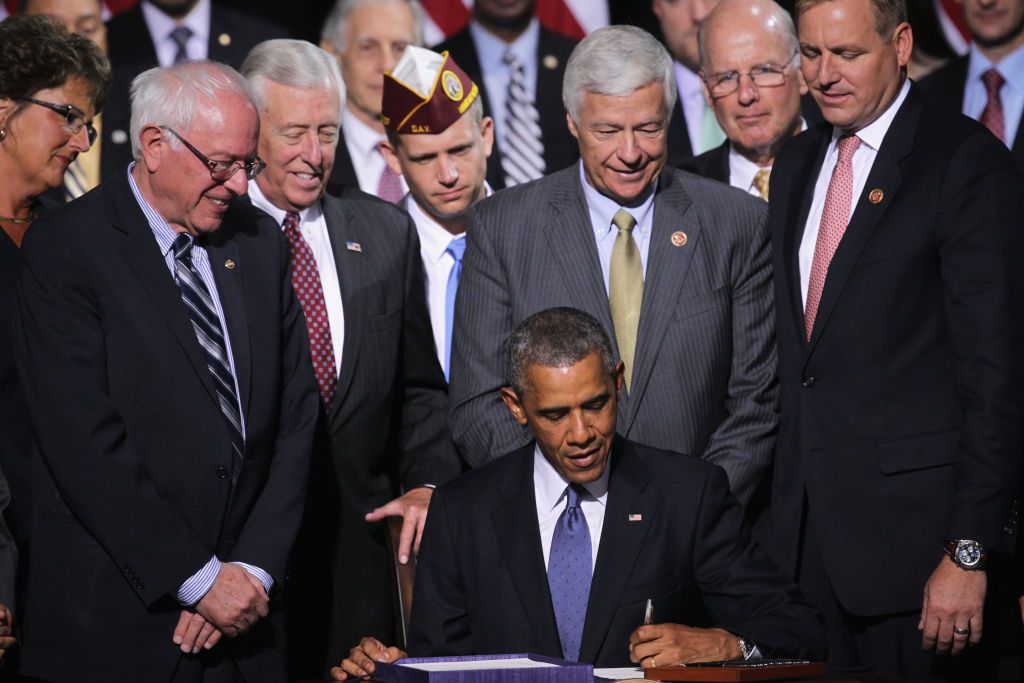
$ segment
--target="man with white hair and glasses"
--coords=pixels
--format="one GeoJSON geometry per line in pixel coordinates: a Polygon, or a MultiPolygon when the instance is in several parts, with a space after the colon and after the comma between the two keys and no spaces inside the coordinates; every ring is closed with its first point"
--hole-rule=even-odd
{"type": "Polygon", "coordinates": [[[285,578],[287,560],[302,514],[318,405],[299,305],[292,291],[287,246],[279,231],[252,220],[256,212],[224,220],[228,205],[265,166],[257,154],[259,120],[247,84],[232,68],[209,61],[146,71],[133,81],[132,141],[135,161],[126,172],[37,222],[22,248],[23,264],[15,324],[16,360],[35,434],[37,455],[33,477],[33,534],[21,673],[47,680],[280,681],[285,678],[281,612],[271,609],[270,597],[285,578]]]}

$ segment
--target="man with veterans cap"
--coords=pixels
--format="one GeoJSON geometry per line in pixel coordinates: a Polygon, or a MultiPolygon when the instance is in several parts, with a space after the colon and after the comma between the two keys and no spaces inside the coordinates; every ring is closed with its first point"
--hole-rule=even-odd
{"type": "Polygon", "coordinates": [[[384,517],[393,515],[405,518],[399,553],[407,561],[418,542],[433,486],[455,477],[461,469],[448,432],[446,386],[431,343],[416,230],[406,213],[353,187],[345,187],[337,197],[323,194],[334,163],[343,103],[339,70],[329,53],[304,41],[278,40],[256,46],[241,68],[252,87],[261,118],[259,150],[267,165],[262,182],[249,184],[250,202],[267,213],[289,242],[294,287],[304,313],[321,408],[306,515],[293,557],[286,600],[290,623],[289,647],[293,678],[312,678],[324,673],[327,662],[337,663],[342,652],[328,650],[328,643],[351,643],[369,626],[387,634],[393,627],[384,517]]]}
{"type": "Polygon", "coordinates": [[[484,116],[478,87],[448,54],[408,46],[395,70],[385,75],[382,116],[388,139],[382,150],[391,169],[405,177],[409,191],[400,204],[413,217],[419,237],[425,277],[427,298],[437,355],[447,379],[449,375],[455,297],[461,271],[461,261],[465,249],[466,213],[471,206],[492,193],[485,179],[494,139],[492,118],[484,116]]]}

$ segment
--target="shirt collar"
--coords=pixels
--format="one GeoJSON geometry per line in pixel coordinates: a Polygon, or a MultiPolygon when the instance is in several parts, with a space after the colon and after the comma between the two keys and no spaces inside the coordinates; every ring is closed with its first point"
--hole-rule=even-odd
{"type": "Polygon", "coordinates": [[[538,19],[534,17],[524,32],[511,43],[507,43],[488,31],[475,20],[470,21],[469,30],[478,54],[482,73],[487,73],[495,71],[504,71],[507,67],[504,62],[504,55],[510,50],[522,64],[529,64],[535,59],[539,40],[540,24],[538,19]]]}
{"type": "MultiPolygon", "coordinates": [[[[465,232],[455,236],[446,229],[428,212],[421,207],[409,193],[406,197],[405,206],[419,229],[418,234],[420,239],[422,252],[429,263],[436,263],[442,258],[451,241],[465,235],[465,232]]],[[[485,180],[484,186],[485,198],[491,196],[493,190],[485,180]]]]}
{"type": "Polygon", "coordinates": [[[981,76],[990,68],[996,65],[1000,74],[1010,86],[1016,90],[1024,90],[1024,45],[1007,55],[995,65],[980,51],[975,43],[971,43],[969,51],[967,82],[969,83],[981,80],[981,76]]]}
{"type": "Polygon", "coordinates": [[[179,26],[187,26],[192,32],[192,36],[204,44],[208,44],[209,36],[211,9],[210,0],[200,0],[185,17],[179,20],[172,18],[148,2],[144,1],[140,4],[143,16],[154,42],[167,39],[172,31],[179,26]]]}
{"type": "MultiPolygon", "coordinates": [[[[736,180],[743,189],[748,190],[753,187],[753,180],[757,172],[763,168],[748,159],[736,150],[734,145],[729,144],[729,167],[730,179],[735,178],[736,180]]],[[[800,122],[800,132],[806,131],[807,127],[806,121],[801,117],[800,122]]],[[[770,172],[773,167],[770,165],[764,168],[770,172]]]]}
{"type": "MultiPolygon", "coordinates": [[[[534,487],[539,509],[546,511],[550,511],[563,503],[565,491],[570,482],[559,473],[544,456],[540,449],[539,444],[535,444],[534,455],[534,487]]],[[[603,506],[606,506],[611,465],[611,453],[609,453],[604,471],[598,479],[593,482],[582,485],[595,500],[603,506]]]]}
{"type": "Polygon", "coordinates": [[[653,209],[653,204],[657,189],[658,178],[655,178],[653,190],[642,204],[636,207],[623,207],[614,200],[602,194],[590,185],[586,177],[581,160],[580,165],[580,178],[584,191],[585,200],[591,213],[596,215],[599,220],[596,224],[592,226],[598,238],[607,234],[612,228],[612,220],[618,209],[625,209],[636,221],[635,231],[642,236],[646,236],[650,230],[652,221],[646,220],[653,209]]]}
{"type": "MultiPolygon", "coordinates": [[[[871,123],[855,133],[860,140],[876,151],[880,149],[883,140],[900,107],[908,95],[910,88],[910,79],[905,79],[897,96],[887,109],[871,123]]],[[[840,128],[834,128],[832,140],[834,145],[845,134],[840,128]]]]}
{"type": "Polygon", "coordinates": [[[135,163],[134,160],[129,166],[127,171],[130,188],[135,199],[139,205],[160,248],[161,254],[166,257],[171,250],[178,233],[172,229],[165,219],[147,202],[137,185],[132,174],[135,163]]]}
{"type": "MultiPolygon", "coordinates": [[[[270,215],[276,222],[279,226],[283,226],[284,221],[287,211],[279,208],[271,202],[264,194],[256,181],[250,181],[248,184],[248,195],[253,205],[270,215]]],[[[319,199],[314,204],[306,208],[299,212],[300,223],[312,222],[318,220],[322,214],[319,199]]]]}
{"type": "Polygon", "coordinates": [[[346,132],[345,139],[346,145],[350,145],[355,148],[358,156],[354,161],[358,163],[363,159],[369,158],[372,153],[379,153],[373,150],[379,143],[385,139],[385,135],[376,131],[357,117],[346,105],[342,110],[341,127],[346,132]]]}

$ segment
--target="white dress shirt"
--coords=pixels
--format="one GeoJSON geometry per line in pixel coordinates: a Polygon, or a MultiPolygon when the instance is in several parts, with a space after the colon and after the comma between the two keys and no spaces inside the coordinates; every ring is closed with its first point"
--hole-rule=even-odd
{"type": "Polygon", "coordinates": [[[478,55],[483,81],[483,86],[486,90],[491,116],[494,120],[496,133],[503,149],[505,145],[506,100],[511,74],[510,68],[504,61],[505,52],[511,51],[523,66],[526,91],[531,100],[536,104],[537,57],[540,29],[540,22],[535,16],[524,32],[513,43],[508,43],[489,32],[472,19],[469,25],[469,31],[478,55]]]}
{"type": "MultiPolygon", "coordinates": [[[[1000,91],[1000,100],[1004,111],[1005,141],[1008,147],[1013,146],[1024,110],[1024,45],[1005,56],[995,67],[1006,81],[1000,91]]],[[[994,66],[978,49],[973,42],[970,46],[967,77],[965,85],[962,113],[978,121],[988,101],[987,89],[981,79],[983,73],[994,66]]]]}
{"type": "MultiPolygon", "coordinates": [[[[299,213],[299,231],[310,247],[316,261],[326,306],[333,347],[336,375],[340,374],[345,329],[344,314],[339,277],[330,238],[319,200],[311,206],[299,213]]],[[[287,212],[275,206],[268,200],[255,181],[248,184],[248,195],[253,204],[267,213],[282,227],[287,212]]]]}
{"type": "MultiPolygon", "coordinates": [[[[534,459],[534,487],[538,519],[545,567],[548,566],[552,541],[557,522],[566,505],[566,489],[570,482],[563,477],[547,460],[542,453],[539,446],[535,446],[534,459]]],[[[601,477],[592,483],[582,485],[590,495],[581,499],[580,506],[586,520],[591,539],[592,573],[595,568],[607,503],[608,485],[611,465],[609,453],[609,460],[601,477]]]]}
{"type": "MultiPolygon", "coordinates": [[[[772,165],[764,167],[759,166],[742,155],[730,143],[728,156],[729,172],[729,184],[754,196],[760,198],[760,192],[754,185],[753,181],[758,171],[763,168],[771,172],[772,165]]],[[[800,132],[806,130],[807,126],[805,120],[801,118],[800,132]]]]}
{"type": "Polygon", "coordinates": [[[143,0],[141,7],[142,14],[155,47],[159,65],[164,68],[173,65],[178,51],[178,45],[170,36],[171,32],[179,26],[186,26],[193,32],[186,44],[185,48],[190,60],[200,60],[207,59],[210,34],[211,6],[210,0],[200,0],[186,16],[180,19],[174,19],[161,11],[147,1],[143,0]]]}
{"type": "Polygon", "coordinates": [[[603,195],[591,186],[585,175],[581,161],[579,166],[584,195],[594,233],[605,286],[608,293],[610,285],[610,262],[615,241],[618,235],[618,228],[612,224],[612,218],[619,209],[625,209],[637,222],[632,232],[632,237],[639,250],[644,274],[646,274],[650,239],[654,215],[653,204],[657,186],[656,179],[654,189],[642,204],[633,208],[620,206],[617,202],[603,195]]]}
{"type": "Polygon", "coordinates": [[[704,116],[715,116],[708,107],[703,94],[702,83],[700,76],[679,62],[674,60],[674,70],[681,108],[683,113],[692,150],[694,157],[710,149],[703,146],[700,137],[704,116]]]}
{"type": "MultiPolygon", "coordinates": [[[[386,163],[377,145],[386,139],[385,134],[378,132],[359,119],[346,105],[342,110],[341,124],[344,141],[354,168],[360,189],[370,194],[377,195],[381,176],[386,163]]],[[[409,190],[404,178],[399,176],[403,194],[409,190]]]]}
{"type": "MultiPolygon", "coordinates": [[[[421,256],[424,267],[428,308],[437,356],[441,367],[445,368],[446,356],[446,299],[448,279],[455,260],[446,250],[452,240],[465,236],[465,232],[455,235],[444,228],[408,194],[405,207],[415,223],[421,247],[421,256]]],[[[493,192],[489,185],[485,183],[485,197],[489,197],[493,192]]]]}
{"type": "MultiPolygon", "coordinates": [[[[838,143],[844,132],[840,129],[834,128],[830,144],[815,185],[813,199],[801,241],[798,255],[802,298],[805,306],[811,269],[826,197],[833,170],[838,160],[838,143]]],[[[850,205],[851,218],[861,195],[883,139],[910,89],[909,78],[903,84],[893,103],[873,122],[856,133],[861,142],[852,159],[854,185],[850,205]]]]}

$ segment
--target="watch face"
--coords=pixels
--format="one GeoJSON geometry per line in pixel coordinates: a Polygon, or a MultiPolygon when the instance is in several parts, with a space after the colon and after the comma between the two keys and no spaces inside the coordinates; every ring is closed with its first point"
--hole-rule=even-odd
{"type": "Polygon", "coordinates": [[[980,562],[982,554],[981,548],[978,543],[971,541],[962,541],[957,545],[956,552],[956,557],[960,564],[967,567],[972,567],[976,565],[980,562]]]}

